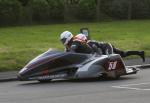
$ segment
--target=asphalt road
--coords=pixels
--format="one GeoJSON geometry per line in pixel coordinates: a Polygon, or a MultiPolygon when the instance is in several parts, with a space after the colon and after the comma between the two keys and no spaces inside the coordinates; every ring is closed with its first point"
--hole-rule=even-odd
{"type": "Polygon", "coordinates": [[[141,70],[138,74],[121,77],[119,80],[94,80],[96,79],[90,80],[70,81],[64,81],[66,80],[60,81],[56,81],[49,83],[40,83],[36,81],[24,82],[19,81],[7,82],[1,82],[0,85],[0,103],[149,103],[150,99],[150,69],[144,69],[146,70],[141,70]]]}
{"type": "MultiPolygon", "coordinates": [[[[149,81],[150,75],[150,69],[144,69],[146,70],[141,70],[138,74],[121,77],[119,80],[95,80],[97,79],[85,80],[70,81],[64,80],[56,81],[49,83],[40,83],[36,81],[23,82],[19,81],[5,82],[0,82],[0,103],[149,103],[150,99],[150,79],[149,81]]],[[[141,64],[141,60],[135,59],[132,60],[128,60],[126,61],[126,65],[132,65],[141,64]]],[[[147,58],[147,62],[144,64],[148,64],[150,60],[150,58],[147,58]]]]}

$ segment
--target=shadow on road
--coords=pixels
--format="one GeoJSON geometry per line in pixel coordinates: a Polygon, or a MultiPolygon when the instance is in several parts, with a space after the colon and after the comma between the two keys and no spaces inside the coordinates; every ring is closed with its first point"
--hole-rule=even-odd
{"type": "Polygon", "coordinates": [[[115,82],[116,83],[122,81],[127,81],[137,79],[139,78],[136,76],[122,76],[124,77],[120,77],[119,79],[110,79],[96,78],[81,79],[66,80],[55,80],[48,82],[43,82],[35,81],[31,81],[21,84],[18,85],[22,86],[26,86],[41,85],[45,85],[49,84],[50,85],[54,85],[58,84],[58,85],[62,84],[71,83],[77,83],[75,84],[81,83],[79,84],[86,83],[94,83],[92,82],[97,83],[114,83],[115,82]]]}

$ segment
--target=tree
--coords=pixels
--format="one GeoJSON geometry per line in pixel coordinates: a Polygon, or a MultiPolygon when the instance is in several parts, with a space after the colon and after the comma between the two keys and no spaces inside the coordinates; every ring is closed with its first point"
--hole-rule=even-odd
{"type": "Polygon", "coordinates": [[[48,0],[30,0],[28,4],[29,9],[30,7],[30,13],[31,11],[33,21],[40,23],[46,22],[49,21],[49,17],[48,19],[49,13],[49,5],[47,1],[48,0]]]}
{"type": "Polygon", "coordinates": [[[77,16],[79,13],[79,9],[78,11],[79,7],[78,9],[79,5],[79,2],[82,0],[64,0],[64,21],[67,22],[72,22],[77,21],[78,17],[77,16]]]}
{"type": "Polygon", "coordinates": [[[52,22],[62,22],[63,20],[63,18],[64,14],[63,16],[64,6],[64,2],[61,0],[47,0],[47,1],[49,5],[49,20],[52,22]]]}
{"type": "Polygon", "coordinates": [[[101,17],[100,12],[100,8],[101,0],[96,0],[96,17],[97,21],[100,21],[100,15],[101,17]]]}
{"type": "Polygon", "coordinates": [[[128,4],[128,8],[127,19],[130,20],[132,19],[132,0],[127,0],[128,4]]]}
{"type": "Polygon", "coordinates": [[[29,0],[19,0],[17,1],[21,2],[22,5],[25,6],[28,4],[29,0]]]}
{"type": "Polygon", "coordinates": [[[0,25],[7,25],[16,24],[20,23],[21,19],[22,11],[22,7],[19,1],[17,0],[0,0],[0,25]]]}
{"type": "Polygon", "coordinates": [[[80,0],[79,4],[78,15],[77,14],[78,19],[82,20],[83,21],[94,21],[96,18],[96,4],[95,0],[80,0]]]}

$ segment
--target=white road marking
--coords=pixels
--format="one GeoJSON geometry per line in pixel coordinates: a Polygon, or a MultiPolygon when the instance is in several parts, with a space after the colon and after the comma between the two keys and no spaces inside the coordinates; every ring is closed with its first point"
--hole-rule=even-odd
{"type": "Polygon", "coordinates": [[[139,88],[129,87],[132,86],[143,85],[150,84],[150,82],[146,82],[148,83],[144,83],[132,84],[123,85],[115,86],[111,86],[114,88],[127,89],[133,90],[137,90],[150,91],[150,89],[145,89],[139,88]]]}

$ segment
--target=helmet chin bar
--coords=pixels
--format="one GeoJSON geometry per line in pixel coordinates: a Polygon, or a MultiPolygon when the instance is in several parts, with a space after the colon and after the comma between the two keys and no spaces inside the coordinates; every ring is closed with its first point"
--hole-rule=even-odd
{"type": "Polygon", "coordinates": [[[61,38],[61,41],[64,45],[65,43],[67,38],[63,38],[62,40],[61,38]]]}

